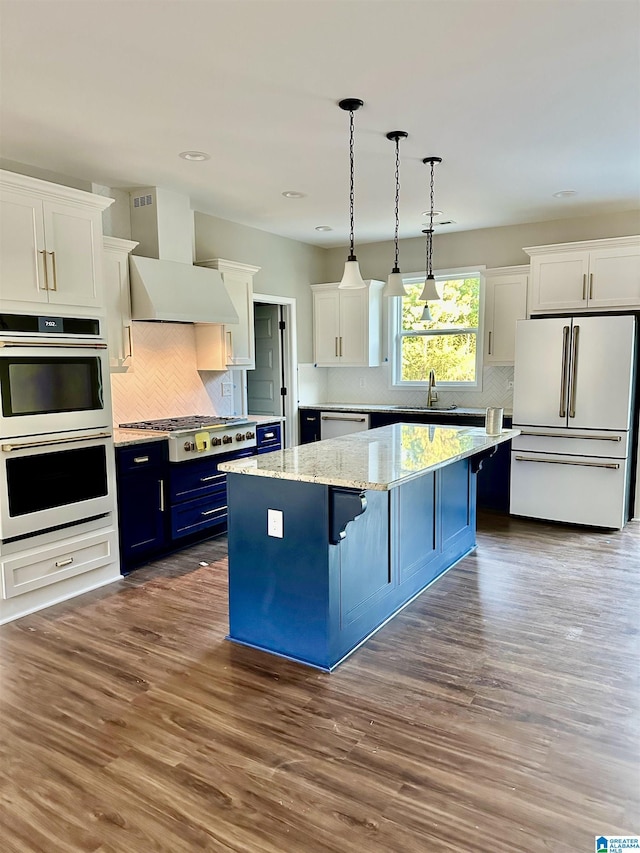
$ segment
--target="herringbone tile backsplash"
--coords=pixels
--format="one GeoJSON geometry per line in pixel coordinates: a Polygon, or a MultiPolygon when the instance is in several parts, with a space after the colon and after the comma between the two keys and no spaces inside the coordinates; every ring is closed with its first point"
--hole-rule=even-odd
{"type": "MultiPolygon", "coordinates": [[[[425,405],[426,389],[410,389],[402,390],[390,387],[390,364],[385,364],[378,368],[315,368],[311,365],[304,365],[304,383],[300,382],[300,402],[310,405],[322,402],[403,405],[425,405]]],[[[471,389],[451,389],[437,388],[440,403],[471,407],[501,406],[508,410],[512,407],[513,391],[507,387],[514,374],[513,366],[493,367],[483,368],[482,387],[471,389]]]]}
{"type": "Polygon", "coordinates": [[[201,414],[230,415],[232,402],[230,397],[222,397],[222,381],[231,381],[227,372],[198,372],[196,366],[194,326],[187,324],[135,322],[133,326],[133,367],[129,372],[112,374],[111,379],[114,424],[150,419],[201,414]]]}

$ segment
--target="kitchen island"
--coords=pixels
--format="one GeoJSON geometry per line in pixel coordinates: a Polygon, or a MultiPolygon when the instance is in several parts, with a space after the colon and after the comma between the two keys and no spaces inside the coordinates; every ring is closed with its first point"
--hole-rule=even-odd
{"type": "Polygon", "coordinates": [[[400,423],[248,459],[222,463],[219,468],[227,473],[229,520],[229,639],[329,671],[449,568],[475,548],[476,475],[483,460],[519,432],[508,429],[497,436],[488,436],[484,429],[400,423]]]}

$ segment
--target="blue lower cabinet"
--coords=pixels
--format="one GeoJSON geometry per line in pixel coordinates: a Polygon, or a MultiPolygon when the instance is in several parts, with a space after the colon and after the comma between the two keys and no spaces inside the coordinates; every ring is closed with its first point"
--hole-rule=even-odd
{"type": "Polygon", "coordinates": [[[280,422],[275,423],[258,425],[256,431],[257,453],[262,454],[282,449],[282,426],[280,422]]]}
{"type": "Polygon", "coordinates": [[[324,485],[235,474],[228,475],[229,530],[229,639],[330,671],[415,596],[475,547],[475,478],[469,460],[463,460],[387,491],[353,491],[354,501],[345,500],[345,490],[324,485]],[[282,537],[269,535],[267,523],[269,510],[282,513],[282,537]]]}
{"type": "Polygon", "coordinates": [[[116,457],[119,533],[121,566],[125,574],[162,553],[167,546],[168,536],[165,513],[168,466],[165,441],[116,448],[116,457]]]}
{"type": "Polygon", "coordinates": [[[226,524],[227,518],[226,489],[213,497],[209,496],[172,505],[170,512],[171,536],[175,539],[204,531],[221,524],[226,524]]]}

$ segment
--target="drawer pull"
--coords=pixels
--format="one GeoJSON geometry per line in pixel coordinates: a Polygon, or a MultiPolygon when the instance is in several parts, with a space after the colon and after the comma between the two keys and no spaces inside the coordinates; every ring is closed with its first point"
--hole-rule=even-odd
{"type": "Polygon", "coordinates": [[[586,467],[603,468],[617,470],[621,467],[619,463],[607,463],[593,462],[575,461],[548,459],[527,457],[515,455],[515,461],[553,464],[568,465],[586,467]]]}
{"type": "Polygon", "coordinates": [[[318,418],[314,417],[310,417],[308,416],[305,418],[307,422],[316,422],[318,418]]]}
{"type": "Polygon", "coordinates": [[[200,512],[202,517],[207,517],[214,514],[223,512],[227,510],[228,508],[227,506],[223,506],[212,510],[200,512]]]}
{"type": "Polygon", "coordinates": [[[73,557],[65,559],[56,561],[55,563],[55,567],[57,568],[61,568],[70,565],[74,562],[74,558],[71,558],[73,557]]]}
{"type": "Polygon", "coordinates": [[[521,435],[541,437],[563,438],[605,441],[621,442],[622,437],[618,435],[598,435],[578,434],[556,433],[537,432],[533,431],[521,430],[521,435]]]}
{"type": "Polygon", "coordinates": [[[164,481],[161,479],[158,481],[159,485],[159,511],[164,513],[165,509],[164,481]]]}
{"type": "Polygon", "coordinates": [[[322,416],[322,420],[333,421],[339,421],[354,422],[361,423],[366,421],[365,417],[341,417],[325,415],[322,416]]]}
{"type": "Polygon", "coordinates": [[[214,475],[206,477],[201,477],[199,482],[204,483],[214,481],[220,479],[221,479],[226,475],[222,474],[224,475],[214,475]]]}
{"type": "Polygon", "coordinates": [[[276,437],[274,432],[267,432],[269,433],[264,433],[264,434],[263,438],[268,439],[276,437]]]}
{"type": "Polygon", "coordinates": [[[146,456],[134,457],[134,463],[139,464],[149,462],[149,457],[148,455],[146,456]]]}

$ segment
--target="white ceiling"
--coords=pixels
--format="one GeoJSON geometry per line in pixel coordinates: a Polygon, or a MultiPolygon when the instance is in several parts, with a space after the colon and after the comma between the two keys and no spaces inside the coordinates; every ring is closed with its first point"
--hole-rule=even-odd
{"type": "Polygon", "coordinates": [[[436,167],[435,206],[458,224],[440,230],[463,230],[626,210],[640,205],[640,2],[630,0],[258,0],[0,0],[2,157],[111,187],[160,186],[189,194],[195,209],[302,241],[328,247],[348,243],[348,114],[337,108],[338,99],[357,96],[366,103],[355,116],[356,244],[393,237],[394,147],[384,136],[390,130],[406,130],[410,137],[401,144],[401,238],[420,234],[428,204],[428,170],[421,158],[439,154],[444,162],[436,167]],[[209,152],[210,161],[184,162],[177,153],[191,149],[209,152]],[[287,200],[280,194],[287,189],[306,193],[303,199],[287,200]],[[552,193],[570,188],[578,195],[558,200],[552,193]],[[323,235],[314,228],[329,224],[334,230],[323,235]]]}

